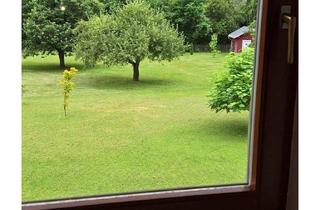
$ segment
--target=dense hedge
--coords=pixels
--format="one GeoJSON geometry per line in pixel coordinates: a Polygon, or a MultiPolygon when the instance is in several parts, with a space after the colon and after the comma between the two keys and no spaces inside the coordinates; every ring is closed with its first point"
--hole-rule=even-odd
{"type": "Polygon", "coordinates": [[[219,77],[213,77],[213,87],[209,94],[209,105],[211,109],[217,112],[225,110],[227,112],[237,112],[247,110],[249,110],[250,106],[252,85],[254,62],[254,48],[250,47],[237,54],[231,52],[228,58],[228,70],[224,74],[219,77]]]}

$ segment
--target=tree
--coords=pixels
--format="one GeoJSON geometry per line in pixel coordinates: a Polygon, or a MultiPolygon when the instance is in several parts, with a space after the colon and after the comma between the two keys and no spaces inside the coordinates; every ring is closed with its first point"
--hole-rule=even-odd
{"type": "Polygon", "coordinates": [[[127,0],[102,0],[102,1],[104,4],[104,8],[106,12],[110,14],[114,10],[118,7],[120,7],[124,5],[125,3],[126,5],[127,0]]]}
{"type": "Polygon", "coordinates": [[[176,31],[165,18],[163,14],[152,9],[145,1],[139,0],[135,0],[117,9],[110,15],[103,15],[91,18],[89,21],[81,21],[75,31],[77,35],[76,57],[81,59],[87,65],[92,65],[100,61],[109,66],[115,64],[131,64],[133,68],[133,81],[139,81],[139,66],[141,61],[146,58],[155,61],[159,61],[166,60],[170,61],[183,53],[185,49],[183,36],[176,31]]]}
{"type": "Polygon", "coordinates": [[[256,29],[257,25],[256,24],[256,20],[253,20],[249,25],[249,31],[252,36],[252,42],[251,46],[254,47],[255,47],[256,37],[256,29]]]}
{"type": "MultiPolygon", "coordinates": [[[[241,16],[239,12],[240,12],[235,5],[235,2],[232,0],[208,0],[205,6],[206,14],[206,15],[209,19],[211,23],[212,32],[217,34],[218,36],[218,41],[219,43],[223,43],[228,41],[227,35],[239,27],[240,17],[241,16]]],[[[241,2],[237,2],[240,4],[241,6],[241,2]]]]}
{"type": "Polygon", "coordinates": [[[186,38],[186,42],[190,44],[208,43],[210,40],[211,28],[209,19],[206,17],[204,4],[206,0],[172,0],[174,1],[166,0],[148,0],[152,2],[153,7],[158,8],[163,11],[167,19],[174,25],[178,27],[178,30],[184,34],[186,38]]]}
{"type": "MultiPolygon", "coordinates": [[[[34,6],[34,0],[22,0],[22,29],[24,28],[26,21],[29,17],[31,13],[31,11],[34,6]]],[[[22,30],[22,49],[27,49],[28,43],[28,39],[27,41],[25,30],[22,30]]]]}
{"type": "Polygon", "coordinates": [[[257,4],[258,0],[247,0],[245,4],[243,5],[242,12],[243,17],[245,17],[244,23],[247,25],[251,24],[252,22],[256,20],[257,8],[257,4]]]}
{"type": "Polygon", "coordinates": [[[73,30],[76,26],[79,20],[86,20],[93,15],[99,13],[104,6],[97,0],[70,0],[66,1],[58,0],[23,0],[22,20],[23,26],[22,32],[23,38],[23,49],[24,55],[51,54],[57,53],[59,55],[60,65],[61,69],[65,67],[64,57],[72,52],[74,44],[74,35],[73,30]]]}
{"type": "Polygon", "coordinates": [[[213,88],[211,90],[209,96],[209,105],[211,109],[217,112],[224,110],[228,112],[238,112],[246,110],[249,110],[250,106],[252,85],[253,75],[254,52],[254,48],[248,47],[240,53],[231,53],[228,59],[228,71],[219,78],[215,79],[213,88]]]}

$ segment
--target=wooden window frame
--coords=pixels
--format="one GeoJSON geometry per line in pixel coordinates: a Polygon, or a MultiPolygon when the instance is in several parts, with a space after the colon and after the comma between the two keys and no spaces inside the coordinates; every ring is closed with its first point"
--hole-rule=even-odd
{"type": "Polygon", "coordinates": [[[290,65],[286,62],[286,38],[286,31],[280,29],[280,6],[285,5],[292,5],[292,14],[298,16],[297,0],[284,0],[272,1],[264,0],[260,5],[260,24],[259,43],[257,47],[259,51],[256,58],[257,70],[254,93],[255,97],[253,101],[255,108],[253,112],[254,126],[251,132],[251,152],[249,178],[248,184],[238,185],[182,189],[113,195],[105,196],[96,196],[26,203],[21,204],[24,210],[45,209],[117,209],[121,210],[150,209],[154,210],[161,209],[182,209],[186,210],[201,209],[221,209],[228,210],[235,209],[256,210],[268,210],[285,209],[289,173],[290,153],[294,116],[294,104],[297,94],[298,73],[297,32],[295,38],[295,63],[290,65]]]}

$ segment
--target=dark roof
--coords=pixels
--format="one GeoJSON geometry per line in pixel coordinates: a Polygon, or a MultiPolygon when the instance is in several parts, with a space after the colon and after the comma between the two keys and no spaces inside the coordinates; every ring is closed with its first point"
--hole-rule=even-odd
{"type": "Polygon", "coordinates": [[[248,26],[244,26],[240,28],[233,32],[228,35],[229,40],[230,39],[234,39],[240,37],[240,36],[249,32],[249,28],[248,26]]]}

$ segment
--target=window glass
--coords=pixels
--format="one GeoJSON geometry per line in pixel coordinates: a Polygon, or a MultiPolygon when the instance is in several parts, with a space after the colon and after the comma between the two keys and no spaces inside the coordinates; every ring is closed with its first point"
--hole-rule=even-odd
{"type": "Polygon", "coordinates": [[[23,142],[22,155],[22,191],[23,201],[32,201],[109,194],[248,183],[250,137],[251,102],[254,77],[254,58],[256,43],[256,24],[257,0],[172,0],[94,1],[90,0],[68,1],[22,1],[22,138],[23,142]]]}

